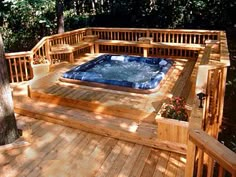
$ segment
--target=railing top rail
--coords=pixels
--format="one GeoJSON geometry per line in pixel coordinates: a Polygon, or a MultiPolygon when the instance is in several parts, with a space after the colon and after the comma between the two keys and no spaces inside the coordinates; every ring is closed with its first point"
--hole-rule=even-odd
{"type": "Polygon", "coordinates": [[[190,129],[189,132],[190,140],[195,144],[201,149],[212,157],[219,163],[220,163],[222,167],[231,172],[235,172],[236,168],[236,154],[225,146],[202,130],[200,129],[190,129]]]}
{"type": "Polygon", "coordinates": [[[34,52],[36,50],[47,41],[45,40],[49,38],[46,36],[47,37],[43,37],[31,50],[31,52],[34,52]]]}
{"type": "Polygon", "coordinates": [[[72,31],[68,31],[63,33],[51,35],[52,36],[48,36],[49,39],[53,39],[53,38],[67,35],[72,35],[70,34],[76,33],[81,31],[85,31],[88,29],[86,28],[79,28],[81,29],[77,29],[72,31]]]}
{"type": "Polygon", "coordinates": [[[219,33],[222,31],[218,30],[204,30],[188,29],[163,29],[147,28],[114,28],[98,27],[90,27],[86,29],[97,30],[115,30],[128,31],[126,30],[131,31],[159,31],[174,32],[178,32],[182,33],[186,32],[191,33],[219,33]]]}
{"type": "Polygon", "coordinates": [[[17,52],[5,53],[5,56],[6,58],[11,57],[18,57],[25,56],[29,56],[33,53],[30,51],[24,51],[22,52],[17,52]]]}

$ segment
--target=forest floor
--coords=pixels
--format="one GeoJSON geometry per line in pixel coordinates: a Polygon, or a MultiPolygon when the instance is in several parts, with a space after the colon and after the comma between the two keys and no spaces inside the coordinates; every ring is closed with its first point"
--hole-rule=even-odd
{"type": "Polygon", "coordinates": [[[226,146],[235,152],[236,152],[236,28],[232,28],[227,30],[226,29],[227,34],[228,48],[229,48],[230,56],[230,67],[228,68],[227,79],[226,91],[225,96],[225,100],[223,120],[221,128],[222,130],[220,134],[219,135],[219,141],[223,143],[226,146]]]}

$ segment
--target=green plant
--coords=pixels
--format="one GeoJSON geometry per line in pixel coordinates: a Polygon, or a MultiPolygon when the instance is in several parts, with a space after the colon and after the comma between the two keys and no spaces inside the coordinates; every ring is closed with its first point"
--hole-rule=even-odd
{"type": "Polygon", "coordinates": [[[170,101],[170,103],[166,104],[163,109],[161,115],[163,117],[184,121],[188,121],[188,116],[187,111],[185,107],[186,103],[184,98],[178,97],[173,97],[170,101]]]}

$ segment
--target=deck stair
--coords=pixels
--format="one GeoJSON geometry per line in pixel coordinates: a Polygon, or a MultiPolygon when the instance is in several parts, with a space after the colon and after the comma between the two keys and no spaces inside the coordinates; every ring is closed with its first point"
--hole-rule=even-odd
{"type": "Polygon", "coordinates": [[[98,114],[91,112],[74,108],[37,101],[37,103],[33,100],[29,98],[15,95],[14,102],[15,112],[22,115],[30,116],[35,118],[70,127],[105,136],[108,136],[119,139],[144,145],[151,147],[167,150],[174,152],[180,152],[184,155],[186,151],[186,147],[184,146],[181,148],[174,143],[172,144],[163,142],[159,140],[156,134],[157,128],[156,124],[141,122],[123,118],[118,118],[110,115],[98,114]]]}
{"type": "Polygon", "coordinates": [[[15,108],[15,112],[22,115],[30,116],[35,118],[70,127],[105,136],[108,136],[119,139],[144,145],[151,147],[167,150],[175,152],[181,152],[185,154],[186,147],[184,146],[181,148],[173,143],[173,144],[162,142],[158,139],[156,134],[157,126],[153,124],[149,123],[141,122],[137,122],[133,120],[122,118],[118,118],[110,115],[98,114],[87,111],[69,107],[58,105],[38,101],[35,105],[35,101],[29,98],[23,97],[15,96],[14,103],[15,108]],[[21,101],[24,100],[24,102],[21,101]]]}

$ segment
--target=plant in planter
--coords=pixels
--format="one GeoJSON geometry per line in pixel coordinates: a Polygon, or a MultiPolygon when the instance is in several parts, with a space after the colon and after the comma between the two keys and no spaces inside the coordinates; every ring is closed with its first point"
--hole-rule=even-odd
{"type": "Polygon", "coordinates": [[[185,107],[186,103],[184,98],[180,97],[173,97],[170,101],[170,103],[169,104],[165,104],[163,109],[161,113],[161,116],[167,118],[174,119],[182,121],[188,121],[188,116],[187,111],[185,107]]]}
{"type": "Polygon", "coordinates": [[[37,55],[33,58],[33,65],[41,64],[45,64],[50,62],[49,61],[46,57],[37,55]]]}
{"type": "Polygon", "coordinates": [[[33,71],[34,79],[39,78],[46,75],[49,71],[50,62],[49,61],[46,57],[42,56],[36,55],[33,59],[31,63],[31,64],[33,71]]]}

